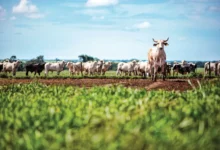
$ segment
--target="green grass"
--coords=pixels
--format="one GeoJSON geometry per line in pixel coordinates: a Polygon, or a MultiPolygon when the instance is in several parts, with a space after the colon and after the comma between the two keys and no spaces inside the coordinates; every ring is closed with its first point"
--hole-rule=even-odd
{"type": "Polygon", "coordinates": [[[48,86],[34,82],[30,84],[17,84],[5,86],[0,86],[0,149],[37,149],[41,150],[45,149],[86,149],[93,149],[112,150],[119,149],[123,150],[156,149],[205,149],[218,149],[220,145],[220,81],[216,79],[210,82],[204,82],[199,89],[194,90],[181,93],[176,92],[158,91],[150,91],[127,88],[120,86],[111,86],[93,87],[88,89],[69,86],[48,86]]]}
{"type": "MultiPolygon", "coordinates": [[[[119,76],[116,75],[116,71],[107,71],[105,75],[104,76],[100,75],[96,75],[92,76],[87,75],[81,76],[81,74],[79,75],[69,75],[68,69],[61,72],[58,76],[56,72],[49,72],[48,76],[46,77],[45,77],[44,72],[44,70],[41,74],[41,76],[38,76],[38,73],[35,77],[33,72],[32,75],[29,71],[29,76],[27,77],[25,71],[17,71],[16,76],[14,77],[10,74],[0,73],[0,78],[118,78],[124,79],[131,78],[136,78],[134,79],[143,78],[140,76],[128,76],[123,75],[119,76]]],[[[179,74],[174,76],[173,75],[172,70],[170,76],[168,76],[166,77],[172,79],[175,78],[195,78],[193,77],[199,78],[203,78],[204,76],[204,69],[202,68],[198,68],[196,71],[196,73],[192,73],[184,75],[179,74]]],[[[213,72],[211,77],[215,77],[213,72]]],[[[207,76],[208,78],[208,75],[207,76]]]]}

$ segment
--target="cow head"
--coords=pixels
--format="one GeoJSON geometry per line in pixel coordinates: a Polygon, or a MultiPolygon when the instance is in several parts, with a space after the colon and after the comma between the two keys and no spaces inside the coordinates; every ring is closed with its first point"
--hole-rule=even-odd
{"type": "Polygon", "coordinates": [[[154,43],[153,46],[157,46],[159,48],[157,49],[163,50],[164,49],[164,45],[167,46],[168,45],[167,41],[170,39],[168,37],[167,40],[154,40],[153,38],[154,43]]]}

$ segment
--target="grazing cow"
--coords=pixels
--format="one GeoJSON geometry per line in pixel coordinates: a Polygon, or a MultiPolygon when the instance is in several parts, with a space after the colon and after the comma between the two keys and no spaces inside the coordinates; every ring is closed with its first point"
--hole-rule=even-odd
{"type": "Polygon", "coordinates": [[[134,72],[134,68],[136,64],[136,63],[135,59],[134,61],[126,63],[120,62],[119,64],[118,62],[117,73],[116,72],[117,76],[119,73],[121,76],[121,72],[128,73],[131,77],[131,73],[134,72]]]}
{"type": "Polygon", "coordinates": [[[165,80],[166,74],[166,69],[165,71],[166,63],[166,54],[164,50],[164,45],[166,46],[168,45],[167,40],[168,42],[169,38],[166,40],[155,40],[153,39],[154,44],[152,45],[156,47],[154,47],[149,49],[148,54],[148,59],[150,66],[150,68],[153,82],[154,80],[155,82],[157,77],[157,73],[159,69],[160,67],[161,69],[161,71],[163,76],[163,80],[165,80]]]}
{"type": "Polygon", "coordinates": [[[110,61],[109,62],[105,62],[102,66],[101,71],[102,75],[105,75],[105,73],[109,68],[112,64],[110,61]]]}
{"type": "Polygon", "coordinates": [[[29,70],[32,74],[33,71],[35,76],[37,72],[38,73],[40,77],[40,73],[43,71],[45,63],[36,63],[34,64],[27,64],[25,68],[26,68],[26,76],[28,76],[28,75],[29,70]]]}
{"type": "Polygon", "coordinates": [[[208,71],[212,72],[212,70],[215,74],[216,76],[218,74],[217,71],[218,73],[217,69],[219,62],[215,62],[215,63],[212,62],[206,62],[204,65],[205,76],[206,75],[210,72],[208,71]],[[210,63],[210,69],[209,67],[209,63],[210,63]]]}
{"type": "Polygon", "coordinates": [[[66,63],[63,61],[59,61],[61,62],[51,63],[46,63],[45,66],[45,75],[48,75],[48,72],[50,71],[54,72],[52,71],[57,71],[57,75],[59,75],[60,72],[64,70],[64,67],[66,63]]]}
{"type": "Polygon", "coordinates": [[[3,67],[3,63],[0,63],[0,73],[2,71],[3,67]]]}
{"type": "Polygon", "coordinates": [[[7,73],[8,71],[9,73],[12,72],[13,74],[14,77],[16,75],[16,71],[18,67],[21,62],[17,60],[18,61],[12,62],[3,62],[3,71],[7,73]]]}

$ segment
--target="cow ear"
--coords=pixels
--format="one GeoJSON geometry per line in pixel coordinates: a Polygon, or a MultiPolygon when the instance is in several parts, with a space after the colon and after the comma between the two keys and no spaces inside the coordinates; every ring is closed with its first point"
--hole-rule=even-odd
{"type": "Polygon", "coordinates": [[[158,45],[156,44],[156,43],[152,45],[154,46],[158,45]]]}
{"type": "Polygon", "coordinates": [[[164,43],[165,47],[166,46],[170,45],[168,43],[164,43]]]}

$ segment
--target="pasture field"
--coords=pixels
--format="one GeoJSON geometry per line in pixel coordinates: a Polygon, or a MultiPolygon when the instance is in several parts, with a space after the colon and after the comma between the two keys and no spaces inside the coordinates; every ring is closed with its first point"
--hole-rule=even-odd
{"type": "MultiPolygon", "coordinates": [[[[42,71],[40,77],[37,73],[35,77],[34,74],[29,72],[29,73],[28,77],[26,76],[26,72],[24,71],[18,71],[16,72],[16,76],[14,77],[10,74],[0,73],[0,79],[1,77],[6,78],[39,78],[123,78],[135,78],[139,79],[143,78],[140,76],[136,76],[132,75],[133,76],[123,75],[119,76],[116,75],[116,71],[107,71],[105,75],[104,76],[100,75],[96,75],[92,76],[88,75],[81,76],[81,74],[79,75],[70,75],[68,70],[65,70],[61,72],[58,76],[56,72],[49,72],[48,76],[46,77],[42,71]]],[[[167,76],[168,79],[177,78],[193,78],[197,77],[200,78],[204,77],[204,68],[197,68],[196,73],[192,73],[184,75],[178,74],[178,76],[176,75],[173,76],[173,73],[171,69],[171,74],[167,76]]],[[[214,77],[214,73],[212,73],[212,77],[214,77]]]]}
{"type": "Polygon", "coordinates": [[[90,88],[83,88],[67,85],[48,85],[40,83],[36,80],[27,84],[20,84],[0,85],[0,149],[37,149],[41,150],[46,149],[86,149],[100,149],[111,150],[120,149],[124,150],[155,149],[219,149],[220,145],[220,79],[207,80],[198,83],[197,89],[193,87],[195,83],[189,83],[194,89],[183,92],[156,90],[148,91],[144,89],[128,88],[118,85],[94,86],[90,88]]]}

